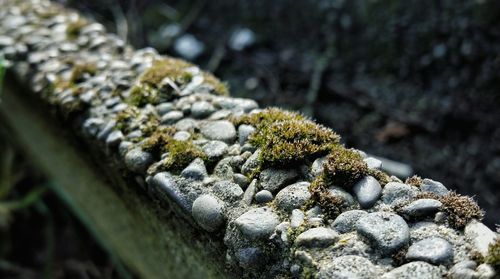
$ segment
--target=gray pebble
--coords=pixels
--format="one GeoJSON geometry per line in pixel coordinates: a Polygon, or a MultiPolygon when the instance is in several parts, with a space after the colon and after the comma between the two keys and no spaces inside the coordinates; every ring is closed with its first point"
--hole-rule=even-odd
{"type": "Polygon", "coordinates": [[[424,179],[422,184],[420,187],[421,191],[426,192],[430,192],[435,194],[439,196],[443,196],[449,193],[449,190],[441,183],[440,182],[429,179],[425,178],[427,179],[424,179]]]}
{"type": "Polygon", "coordinates": [[[194,118],[204,118],[208,116],[214,112],[215,110],[214,106],[210,103],[205,101],[198,101],[200,102],[195,102],[191,107],[191,113],[194,118]]]}
{"type": "Polygon", "coordinates": [[[202,195],[195,200],[192,207],[192,215],[195,220],[201,227],[210,232],[216,231],[224,222],[223,205],[219,200],[214,197],[210,195],[202,195]]]}
{"type": "Polygon", "coordinates": [[[322,227],[317,228],[313,228],[306,231],[302,233],[296,238],[295,243],[297,246],[314,247],[326,247],[334,243],[338,238],[338,233],[331,229],[322,227]]]}
{"type": "Polygon", "coordinates": [[[171,111],[161,116],[161,123],[166,124],[172,124],[183,118],[183,113],[180,111],[171,111]]]}
{"type": "Polygon", "coordinates": [[[119,130],[115,130],[108,135],[106,139],[106,144],[111,147],[114,147],[118,145],[122,141],[124,137],[123,133],[119,130]]]}
{"type": "Polygon", "coordinates": [[[198,158],[197,158],[191,162],[181,173],[181,176],[192,179],[197,180],[203,180],[207,175],[207,171],[204,163],[202,159],[198,158]]]}
{"type": "Polygon", "coordinates": [[[191,212],[191,205],[185,196],[179,191],[179,187],[176,182],[174,178],[170,173],[166,172],[161,172],[154,175],[152,179],[148,180],[148,184],[150,185],[153,195],[157,196],[161,200],[168,200],[172,201],[178,205],[183,209],[185,213],[191,212]]]}
{"type": "Polygon", "coordinates": [[[185,131],[179,131],[175,133],[173,137],[175,140],[182,141],[188,141],[191,136],[191,134],[189,132],[185,131]]]}
{"type": "Polygon", "coordinates": [[[199,128],[198,122],[195,120],[191,118],[185,118],[180,120],[176,123],[175,124],[175,128],[180,131],[191,131],[195,130],[199,128]]]}
{"type": "Polygon", "coordinates": [[[241,168],[241,172],[245,175],[249,175],[253,173],[259,166],[260,164],[259,159],[261,151],[260,150],[256,150],[246,161],[242,166],[241,168]]]}
{"type": "Polygon", "coordinates": [[[265,261],[265,259],[264,254],[260,248],[253,247],[249,247],[249,248],[238,249],[235,254],[240,266],[245,269],[248,269],[257,268],[262,265],[265,261]]]}
{"type": "Polygon", "coordinates": [[[235,173],[234,175],[233,173],[233,181],[237,184],[243,189],[246,189],[250,182],[248,178],[244,175],[239,173],[235,173]]]}
{"type": "Polygon", "coordinates": [[[410,261],[423,261],[428,262],[434,264],[445,264],[451,262],[453,259],[453,248],[451,244],[443,238],[437,237],[431,237],[419,241],[415,243],[410,246],[406,255],[406,259],[410,261]]]}
{"type": "Polygon", "coordinates": [[[171,111],[173,111],[174,107],[172,103],[166,102],[167,103],[162,103],[156,106],[156,108],[159,114],[162,115],[163,115],[171,111]]]}
{"type": "Polygon", "coordinates": [[[475,270],[477,266],[477,263],[471,260],[466,260],[457,263],[450,269],[448,273],[448,277],[451,279],[473,279],[477,278],[475,270]]]}
{"type": "Polygon", "coordinates": [[[410,185],[405,184],[396,182],[388,182],[384,187],[382,194],[382,198],[383,202],[392,206],[395,206],[405,201],[412,199],[416,194],[415,190],[412,189],[410,185]]]}
{"type": "Polygon", "coordinates": [[[153,156],[150,153],[146,152],[139,148],[135,148],[130,150],[126,153],[124,160],[127,167],[130,170],[137,173],[145,173],[148,167],[152,164],[153,160],[153,156]]]}
{"type": "Polygon", "coordinates": [[[442,279],[441,273],[439,268],[435,266],[425,262],[419,261],[411,262],[398,267],[383,275],[381,278],[386,279],[412,279],[416,278],[423,279],[442,279]]]}
{"type": "Polygon", "coordinates": [[[238,127],[238,138],[240,145],[244,145],[248,139],[250,135],[254,133],[256,129],[253,126],[249,125],[243,124],[238,127]]]}
{"type": "Polygon", "coordinates": [[[240,186],[237,184],[230,181],[224,180],[225,181],[220,181],[215,183],[213,187],[213,190],[216,195],[220,198],[225,201],[233,202],[238,200],[242,197],[244,193],[240,186]]]}
{"type": "Polygon", "coordinates": [[[204,124],[201,128],[201,133],[207,138],[213,140],[219,140],[228,143],[233,143],[236,137],[236,131],[234,125],[230,122],[226,120],[220,120],[218,121],[211,121],[204,124]]]}
{"type": "Polygon", "coordinates": [[[269,237],[274,230],[274,229],[280,222],[278,215],[272,211],[269,207],[263,207],[259,208],[251,209],[236,219],[234,222],[236,226],[242,233],[244,235],[250,239],[260,239],[269,237]]]}
{"type": "Polygon", "coordinates": [[[382,192],[382,188],[380,184],[374,177],[370,176],[366,176],[357,182],[353,187],[353,191],[357,198],[359,203],[362,208],[370,208],[376,203],[382,192]]]}
{"type": "Polygon", "coordinates": [[[333,186],[335,187],[330,187],[328,190],[329,194],[333,196],[333,197],[337,197],[342,199],[345,207],[350,207],[356,205],[356,202],[352,195],[347,192],[343,189],[339,187],[337,187],[333,186]]]}
{"type": "Polygon", "coordinates": [[[256,192],[257,185],[257,181],[255,178],[249,185],[246,189],[243,196],[243,202],[247,205],[251,205],[255,194],[256,192]]]}
{"type": "Polygon", "coordinates": [[[214,161],[218,160],[224,156],[227,153],[228,149],[228,145],[225,143],[221,141],[210,141],[205,145],[204,145],[202,149],[207,156],[209,161],[214,161]]]}
{"type": "Polygon", "coordinates": [[[289,213],[293,210],[301,207],[310,199],[311,195],[308,188],[309,188],[310,183],[306,182],[299,182],[288,186],[279,191],[275,198],[277,208],[284,211],[289,213]]]}
{"type": "Polygon", "coordinates": [[[356,229],[356,224],[360,218],[369,214],[365,211],[361,210],[349,210],[351,211],[346,211],[342,213],[338,216],[337,217],[332,224],[332,228],[339,232],[340,233],[347,233],[352,231],[356,229]]]}
{"type": "Polygon", "coordinates": [[[270,202],[272,199],[273,201],[273,195],[270,191],[266,190],[262,190],[256,193],[254,198],[256,202],[260,204],[270,202]]]}
{"type": "Polygon", "coordinates": [[[319,279],[347,279],[351,278],[362,279],[368,279],[377,278],[378,273],[376,267],[367,259],[363,257],[354,255],[350,255],[346,256],[335,257],[334,259],[319,266],[319,269],[317,277],[319,279]]]}
{"type": "Polygon", "coordinates": [[[294,169],[278,169],[270,168],[262,171],[259,177],[260,179],[260,183],[262,188],[273,192],[277,191],[297,178],[298,174],[294,169]]]}
{"type": "Polygon", "coordinates": [[[476,251],[480,252],[485,257],[488,253],[488,248],[490,244],[494,242],[496,238],[496,234],[490,229],[482,223],[474,220],[465,226],[464,232],[465,236],[473,246],[476,251]]]}
{"type": "Polygon", "coordinates": [[[357,232],[361,235],[367,238],[379,249],[380,253],[386,255],[395,252],[408,243],[410,238],[409,227],[402,217],[393,213],[385,212],[374,212],[360,218],[357,224],[357,232]]]}
{"type": "Polygon", "coordinates": [[[439,210],[442,205],[443,204],[439,201],[434,199],[419,199],[415,201],[414,201],[407,205],[402,208],[401,211],[404,215],[411,217],[418,217],[427,216],[435,213],[439,210]]]}
{"type": "Polygon", "coordinates": [[[324,163],[326,162],[326,156],[318,158],[313,162],[313,163],[311,167],[311,173],[312,177],[316,177],[320,175],[323,171],[324,167],[324,163]]]}
{"type": "Polygon", "coordinates": [[[378,159],[371,157],[369,157],[362,160],[367,164],[368,168],[373,169],[380,169],[382,166],[382,161],[378,159]]]}
{"type": "Polygon", "coordinates": [[[305,214],[299,209],[293,209],[290,218],[290,224],[291,228],[297,228],[302,225],[303,221],[304,223],[305,214]]]}

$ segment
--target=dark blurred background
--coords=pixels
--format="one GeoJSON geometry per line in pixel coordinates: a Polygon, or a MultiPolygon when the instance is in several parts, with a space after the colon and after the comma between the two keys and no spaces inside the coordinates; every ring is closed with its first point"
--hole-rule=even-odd
{"type": "Polygon", "coordinates": [[[73,7],[102,23],[137,48],[151,46],[166,54],[183,57],[214,73],[229,84],[233,96],[253,98],[263,106],[273,105],[299,110],[336,130],[347,145],[410,165],[418,175],[438,180],[461,193],[474,196],[487,212],[485,221],[492,229],[499,219],[500,181],[500,21],[500,6],[497,1],[477,0],[340,1],[328,0],[252,0],[189,0],[171,1],[149,0],[60,0],[64,5],[73,7]]]}

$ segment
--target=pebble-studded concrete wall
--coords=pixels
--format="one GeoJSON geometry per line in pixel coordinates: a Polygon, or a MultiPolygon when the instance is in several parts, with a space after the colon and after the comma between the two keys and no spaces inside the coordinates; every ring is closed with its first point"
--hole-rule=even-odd
{"type": "Polygon", "coordinates": [[[128,171],[154,197],[177,205],[179,218],[192,219],[200,231],[221,238],[227,257],[219,259],[231,270],[249,278],[427,278],[493,278],[498,261],[491,254],[499,249],[498,235],[479,222],[483,213],[472,199],[449,191],[444,185],[436,181],[414,177],[404,182],[381,171],[380,161],[366,156],[362,151],[344,148],[334,132],[298,114],[274,108],[261,110],[255,101],[228,97],[226,86],[211,75],[184,61],[158,55],[154,49],[134,50],[113,34],[107,34],[102,25],[85,19],[77,13],[43,0],[3,0],[0,12],[0,52],[20,80],[28,84],[33,93],[53,108],[61,117],[75,122],[87,137],[83,140],[104,144],[108,152],[117,154],[128,171]]]}

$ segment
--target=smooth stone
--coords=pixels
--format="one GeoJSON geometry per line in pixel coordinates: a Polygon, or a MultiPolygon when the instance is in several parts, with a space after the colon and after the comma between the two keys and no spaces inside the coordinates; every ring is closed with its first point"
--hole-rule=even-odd
{"type": "Polygon", "coordinates": [[[177,184],[174,178],[170,173],[166,172],[160,172],[153,176],[154,177],[147,181],[151,188],[154,195],[160,197],[160,199],[173,201],[183,209],[185,213],[191,212],[191,205],[184,194],[181,193],[177,184]]]}
{"type": "Polygon", "coordinates": [[[246,189],[243,196],[243,200],[244,204],[249,205],[251,205],[255,194],[257,190],[257,181],[258,180],[254,179],[252,181],[246,189]]]}
{"type": "Polygon", "coordinates": [[[476,269],[477,278],[482,279],[487,279],[494,278],[494,277],[496,274],[495,270],[491,265],[484,263],[482,264],[480,264],[476,269]]]}
{"type": "Polygon", "coordinates": [[[443,204],[439,201],[434,199],[419,199],[403,207],[401,210],[402,213],[410,217],[417,217],[428,216],[435,213],[439,210],[442,205],[443,204]]]}
{"type": "Polygon", "coordinates": [[[370,176],[366,176],[357,182],[353,187],[353,191],[357,198],[359,203],[362,208],[370,208],[376,203],[380,196],[382,192],[382,188],[380,184],[374,177],[370,176]]]}
{"type": "Polygon", "coordinates": [[[237,184],[227,180],[225,181],[220,181],[215,183],[213,187],[213,190],[216,195],[223,200],[233,202],[238,200],[242,197],[244,193],[240,186],[237,184]]]}
{"type": "Polygon", "coordinates": [[[386,255],[395,252],[409,242],[410,238],[409,227],[402,217],[396,214],[387,212],[374,212],[360,218],[357,223],[357,232],[361,235],[367,238],[379,249],[380,253],[386,255]]]}
{"type": "Polygon", "coordinates": [[[215,110],[214,106],[210,103],[206,101],[198,101],[200,102],[195,102],[191,107],[191,113],[194,118],[204,118],[208,116],[214,112],[215,110]]]}
{"type": "Polygon", "coordinates": [[[316,177],[318,176],[323,172],[324,168],[324,164],[326,161],[326,156],[318,158],[313,162],[313,163],[311,167],[311,173],[312,177],[316,177]]]}
{"type": "Polygon", "coordinates": [[[189,132],[185,131],[179,131],[174,134],[173,139],[180,141],[188,141],[191,136],[191,134],[189,132]]]}
{"type": "Polygon", "coordinates": [[[356,229],[356,224],[360,218],[369,214],[365,211],[361,210],[349,210],[351,211],[346,211],[342,213],[338,216],[337,217],[332,224],[332,228],[339,232],[340,233],[347,233],[352,231],[356,229]]]}
{"type": "Polygon", "coordinates": [[[192,209],[192,213],[193,217],[198,224],[204,229],[210,232],[216,231],[224,222],[224,216],[223,211],[224,207],[222,203],[217,199],[210,195],[202,195],[196,199],[193,203],[192,209]]]}
{"type": "Polygon", "coordinates": [[[266,190],[262,190],[256,193],[254,198],[256,202],[262,204],[262,203],[266,203],[272,200],[273,200],[273,195],[270,191],[266,190]]]}
{"type": "Polygon", "coordinates": [[[475,270],[477,266],[477,263],[471,260],[466,260],[457,263],[449,270],[448,274],[447,274],[450,279],[476,279],[477,277],[475,270]]]}
{"type": "Polygon", "coordinates": [[[185,177],[186,178],[197,180],[203,180],[208,175],[207,172],[205,165],[202,159],[198,158],[196,158],[181,172],[181,176],[185,177]]]}
{"type": "Polygon", "coordinates": [[[124,157],[125,164],[129,170],[130,170],[137,173],[145,173],[148,167],[152,164],[154,159],[152,155],[148,152],[146,152],[139,148],[135,148],[130,150],[125,154],[125,159],[124,157]]]}
{"type": "Polygon", "coordinates": [[[253,126],[249,125],[243,124],[238,127],[238,138],[240,145],[244,145],[248,139],[250,135],[254,133],[256,129],[253,126]]]}
{"type": "Polygon", "coordinates": [[[290,224],[291,228],[297,228],[303,224],[305,217],[305,215],[303,211],[299,209],[293,209],[290,218],[290,224]]]}
{"type": "Polygon", "coordinates": [[[262,188],[271,192],[275,192],[282,188],[286,185],[292,182],[297,178],[298,174],[294,169],[278,169],[270,168],[262,171],[259,176],[260,180],[260,184],[262,188]]]}
{"type": "Polygon", "coordinates": [[[280,222],[278,215],[272,211],[269,207],[262,207],[260,208],[251,209],[236,219],[234,222],[236,226],[241,232],[245,236],[253,240],[266,238],[270,236],[274,229],[280,222]]]}
{"type": "Polygon", "coordinates": [[[123,133],[119,130],[115,130],[108,135],[106,139],[106,144],[111,147],[116,147],[124,138],[124,137],[123,133]]]}
{"type": "Polygon", "coordinates": [[[235,173],[234,175],[233,173],[233,181],[237,184],[243,189],[246,189],[250,182],[248,178],[244,175],[239,173],[235,173]]]}
{"type": "Polygon", "coordinates": [[[180,111],[171,111],[161,116],[161,123],[166,124],[172,124],[183,118],[183,113],[180,111]]]}
{"type": "Polygon", "coordinates": [[[242,174],[246,175],[250,175],[251,174],[259,167],[260,163],[259,159],[261,152],[258,148],[249,158],[248,158],[242,166],[241,169],[242,174]]]}
{"type": "Polygon", "coordinates": [[[278,192],[275,199],[277,208],[286,212],[290,212],[295,209],[297,209],[301,207],[310,199],[311,195],[309,191],[309,187],[310,183],[306,182],[300,182],[287,186],[278,192]]]}
{"type": "Polygon", "coordinates": [[[352,278],[359,279],[368,279],[377,278],[378,273],[376,267],[366,258],[360,256],[352,255],[336,257],[334,259],[319,266],[319,270],[316,278],[321,279],[348,279],[352,278]]]}
{"type": "Polygon", "coordinates": [[[369,157],[362,160],[367,164],[368,168],[373,169],[380,169],[382,166],[382,161],[378,159],[371,157],[369,157]]]}
{"type": "Polygon", "coordinates": [[[219,159],[225,155],[227,153],[228,149],[228,145],[225,143],[221,141],[210,141],[205,145],[204,145],[202,149],[207,156],[209,161],[214,161],[219,159]]]}
{"type": "Polygon", "coordinates": [[[419,261],[414,261],[416,262],[411,262],[398,267],[383,275],[381,278],[386,279],[413,279],[417,278],[422,279],[440,279],[442,278],[440,270],[438,267],[425,262],[419,261]]]}
{"type": "Polygon", "coordinates": [[[191,118],[185,118],[180,120],[176,123],[175,124],[175,128],[180,131],[192,131],[198,129],[199,126],[197,121],[191,118]]]}
{"type": "Polygon", "coordinates": [[[454,254],[453,251],[453,246],[449,242],[442,238],[438,237],[430,237],[432,238],[427,238],[414,243],[410,246],[406,255],[406,259],[410,261],[423,261],[428,262],[434,264],[443,264],[451,262],[453,259],[454,254]]]}
{"type": "Polygon", "coordinates": [[[231,158],[224,158],[217,163],[213,171],[213,175],[225,180],[229,180],[233,177],[234,171],[230,163],[231,158]]]}
{"type": "Polygon", "coordinates": [[[341,198],[344,202],[344,206],[349,207],[354,206],[356,203],[354,197],[343,189],[339,187],[337,187],[333,186],[335,187],[330,187],[328,190],[329,194],[333,196],[333,197],[337,197],[341,198]]]}
{"type": "Polygon", "coordinates": [[[302,233],[296,238],[295,243],[297,246],[314,247],[326,247],[334,243],[338,238],[338,233],[332,229],[321,227],[317,228],[313,228],[306,231],[302,233]]]}
{"type": "Polygon", "coordinates": [[[415,190],[412,189],[410,185],[405,184],[397,182],[388,182],[384,187],[382,193],[382,198],[383,202],[392,206],[395,206],[405,201],[412,199],[416,194],[415,190]]]}
{"type": "Polygon", "coordinates": [[[439,196],[443,196],[449,193],[449,190],[440,182],[429,179],[425,178],[427,179],[424,179],[422,184],[420,187],[421,191],[426,192],[430,192],[435,194],[439,196]]]}
{"type": "Polygon", "coordinates": [[[495,242],[497,236],[494,232],[485,225],[478,221],[474,220],[467,224],[464,230],[464,234],[465,236],[473,246],[476,251],[480,252],[485,257],[488,253],[488,249],[490,244],[495,242]]]}
{"type": "Polygon", "coordinates": [[[210,121],[201,126],[201,131],[202,135],[211,140],[219,140],[228,143],[233,143],[236,137],[236,130],[233,124],[226,120],[219,120],[217,121],[210,121]]]}
{"type": "Polygon", "coordinates": [[[265,259],[264,254],[260,248],[252,247],[248,247],[250,248],[246,248],[238,249],[235,254],[240,266],[245,269],[254,268],[256,268],[262,265],[265,261],[265,259]]]}
{"type": "Polygon", "coordinates": [[[158,105],[157,104],[156,108],[159,114],[162,115],[163,115],[169,112],[174,110],[174,107],[172,103],[162,103],[158,105]]]}
{"type": "Polygon", "coordinates": [[[105,140],[109,135],[115,128],[116,126],[116,122],[115,120],[111,120],[104,125],[97,135],[97,138],[101,140],[105,140]]]}
{"type": "Polygon", "coordinates": [[[253,110],[254,109],[258,108],[258,106],[257,102],[251,99],[240,98],[220,97],[216,99],[217,104],[223,109],[231,110],[233,111],[237,111],[239,110],[244,112],[247,113],[253,110]]]}

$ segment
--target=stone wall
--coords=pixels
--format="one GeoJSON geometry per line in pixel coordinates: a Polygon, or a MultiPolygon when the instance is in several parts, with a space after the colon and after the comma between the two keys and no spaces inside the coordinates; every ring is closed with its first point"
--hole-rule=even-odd
{"type": "MultiPolygon", "coordinates": [[[[487,248],[499,237],[480,222],[483,214],[473,199],[451,192],[442,184],[436,181],[414,177],[404,182],[381,171],[380,161],[359,150],[347,149],[339,143],[340,137],[332,131],[299,114],[274,108],[262,109],[253,100],[228,97],[227,87],[212,75],[185,61],[158,55],[154,49],[135,50],[114,35],[107,34],[102,26],[58,5],[45,1],[5,0],[0,15],[0,51],[11,64],[10,70],[47,112],[46,117],[57,119],[79,140],[106,176],[121,175],[121,183],[150,198],[142,202],[158,204],[175,213],[169,217],[190,227],[186,234],[195,241],[205,243],[210,259],[225,267],[223,274],[248,278],[346,278],[440,278],[447,275],[453,278],[493,278],[497,264],[487,248]]],[[[195,265],[185,255],[183,266],[195,265]]]]}

